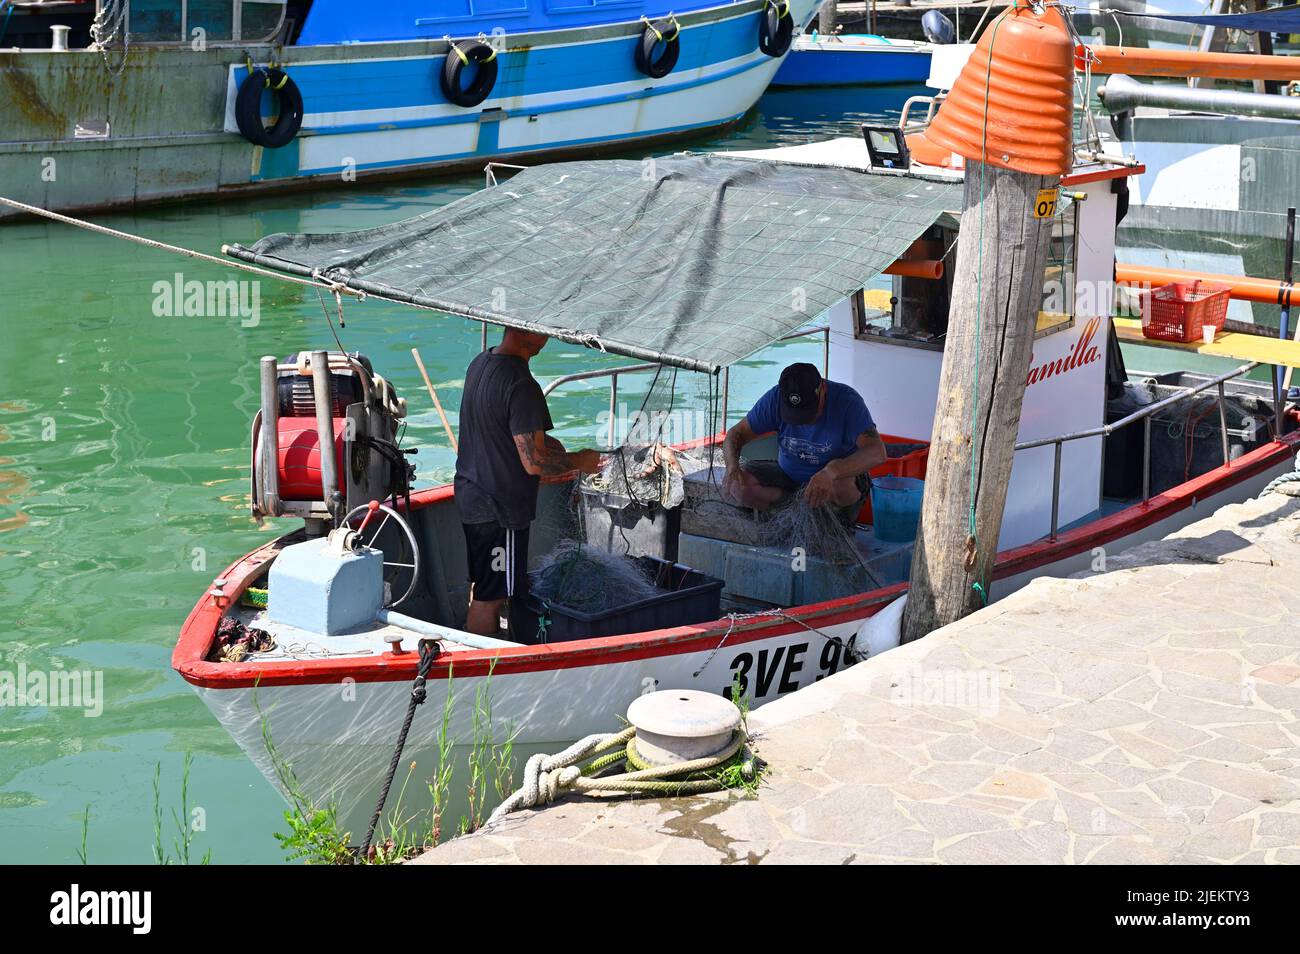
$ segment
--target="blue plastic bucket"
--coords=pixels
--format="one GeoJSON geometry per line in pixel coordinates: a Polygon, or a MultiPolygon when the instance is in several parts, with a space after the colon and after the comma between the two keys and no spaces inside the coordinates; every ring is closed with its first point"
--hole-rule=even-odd
{"type": "Polygon", "coordinates": [[[905,543],[913,541],[916,536],[920,515],[924,486],[924,481],[920,479],[894,476],[873,477],[872,504],[875,537],[881,541],[905,543]]]}

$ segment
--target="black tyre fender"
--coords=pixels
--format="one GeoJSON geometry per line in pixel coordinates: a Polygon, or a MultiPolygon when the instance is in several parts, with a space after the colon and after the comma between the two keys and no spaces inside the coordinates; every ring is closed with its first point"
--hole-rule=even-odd
{"type": "Polygon", "coordinates": [[[441,78],[441,88],[447,99],[457,105],[468,108],[478,106],[490,95],[497,79],[498,70],[497,51],[487,43],[475,40],[468,40],[453,44],[445,58],[441,78]],[[461,86],[462,71],[472,63],[478,64],[477,76],[468,88],[461,86]]]}
{"type": "Polygon", "coordinates": [[[759,37],[759,49],[768,56],[781,58],[789,49],[793,40],[794,23],[788,0],[766,0],[760,20],[759,37]]]}
{"type": "Polygon", "coordinates": [[[639,71],[652,78],[661,78],[667,75],[674,69],[680,54],[680,35],[681,29],[675,18],[647,23],[635,51],[635,62],[639,71]],[[658,57],[654,58],[654,49],[662,43],[662,49],[658,57]]]}
{"type": "Polygon", "coordinates": [[[235,105],[235,117],[240,133],[252,144],[270,148],[280,148],[293,140],[301,129],[304,112],[303,100],[300,90],[292,78],[280,68],[260,67],[251,71],[239,87],[235,105]],[[278,118],[269,128],[263,123],[261,112],[262,93],[269,88],[278,99],[278,118]]]}

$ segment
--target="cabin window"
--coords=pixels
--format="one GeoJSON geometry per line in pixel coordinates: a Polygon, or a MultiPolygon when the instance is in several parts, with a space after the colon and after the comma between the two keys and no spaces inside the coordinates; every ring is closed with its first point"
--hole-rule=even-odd
{"type": "Polygon", "coordinates": [[[434,11],[415,20],[417,26],[430,25],[435,23],[461,20],[490,15],[515,17],[529,14],[529,0],[437,0],[434,11]]]}
{"type": "Polygon", "coordinates": [[[1053,220],[1047,263],[1044,270],[1043,301],[1039,318],[1039,330],[1066,324],[1072,319],[1076,306],[1076,267],[1077,225],[1076,203],[1062,197],[1053,220]]]}
{"type": "Polygon", "coordinates": [[[286,0],[131,0],[129,7],[129,33],[132,42],[159,44],[194,44],[200,37],[205,43],[270,41],[278,34],[285,15],[286,0]]]}
{"type": "MultiPolygon", "coordinates": [[[[863,339],[884,339],[894,343],[941,348],[947,331],[956,259],[957,229],[936,225],[926,232],[905,254],[902,261],[943,262],[943,275],[939,278],[904,275],[882,276],[891,279],[890,288],[870,288],[861,290],[851,299],[856,337],[863,339]]],[[[1076,203],[1063,198],[1053,219],[1047,262],[1044,269],[1042,302],[1037,327],[1039,334],[1068,326],[1072,322],[1076,301],[1075,273],[1077,234],[1076,203]]]]}
{"type": "Polygon", "coordinates": [[[884,338],[897,343],[909,343],[941,347],[947,327],[953,269],[956,255],[956,229],[935,225],[928,230],[908,250],[901,261],[928,262],[943,261],[942,275],[937,278],[903,275],[881,276],[890,282],[889,288],[873,288],[861,290],[851,299],[856,337],[862,338],[884,338]]]}

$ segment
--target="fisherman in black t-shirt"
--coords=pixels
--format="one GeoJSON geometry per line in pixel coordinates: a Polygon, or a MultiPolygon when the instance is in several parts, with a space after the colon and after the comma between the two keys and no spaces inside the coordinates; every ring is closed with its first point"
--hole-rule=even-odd
{"type": "Polygon", "coordinates": [[[527,362],[545,346],[547,336],[508,328],[500,345],[479,354],[468,367],[460,410],[460,437],[454,484],[465,532],[471,593],[466,630],[481,635],[496,635],[500,613],[507,600],[527,596],[528,530],[535,516],[540,477],[574,472],[593,473],[600,469],[601,457],[594,449],[568,452],[558,440],[546,433],[554,427],[542,390],[530,373],[527,362]]]}

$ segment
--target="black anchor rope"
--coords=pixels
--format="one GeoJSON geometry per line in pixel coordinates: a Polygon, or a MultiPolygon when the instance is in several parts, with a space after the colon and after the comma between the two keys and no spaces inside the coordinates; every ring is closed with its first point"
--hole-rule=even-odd
{"type": "Polygon", "coordinates": [[[420,659],[416,677],[412,686],[410,702],[396,744],[376,806],[358,857],[364,860],[368,855],[373,837],[387,799],[417,707],[425,701],[427,695],[425,686],[428,674],[440,649],[439,642],[434,639],[421,639],[418,644],[420,659]]]}

